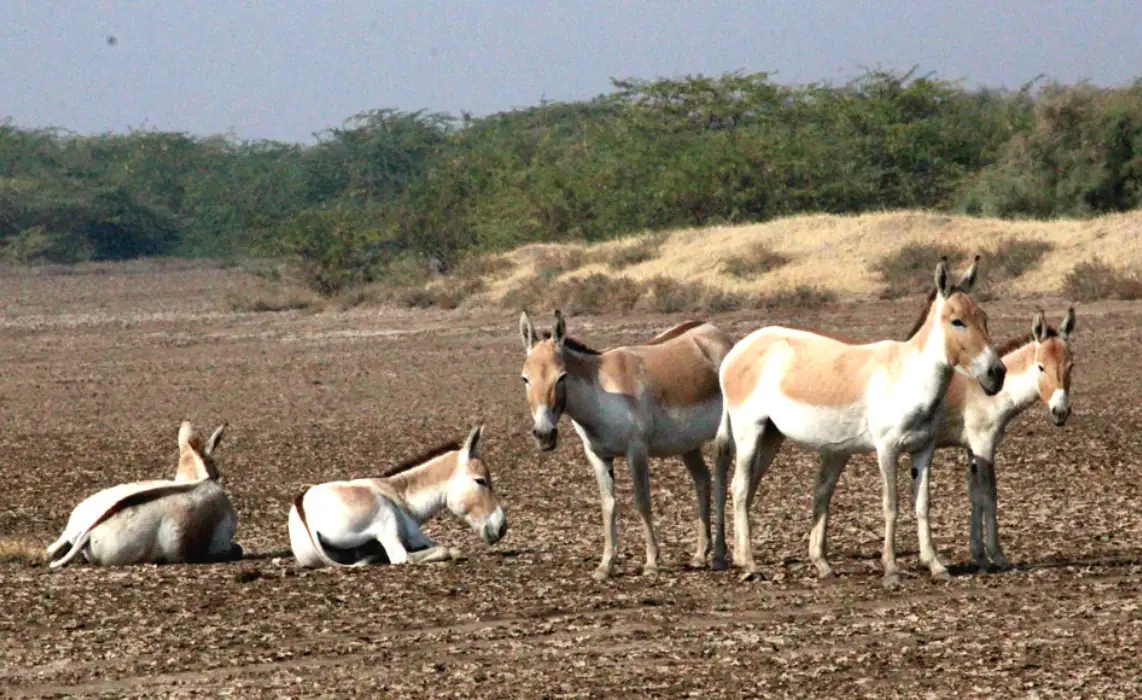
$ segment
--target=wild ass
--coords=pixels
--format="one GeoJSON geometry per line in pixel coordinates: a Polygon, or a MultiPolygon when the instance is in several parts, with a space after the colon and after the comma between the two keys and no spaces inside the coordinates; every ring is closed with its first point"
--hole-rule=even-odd
{"type": "MultiPolygon", "coordinates": [[[[1046,404],[1054,425],[1063,427],[1070,413],[1069,391],[1073,366],[1070,339],[1075,327],[1075,311],[1070,307],[1058,331],[1049,326],[1041,310],[1034,316],[1030,336],[1020,336],[998,348],[1008,372],[1001,391],[989,396],[974,382],[961,375],[954,375],[948,388],[936,448],[961,447],[967,450],[970,468],[968,474],[971,505],[971,553],[982,574],[990,562],[1003,571],[1012,567],[1000,547],[998,538],[995,452],[1008,423],[1038,400],[1046,404]]],[[[828,511],[833,492],[847,461],[847,459],[823,460],[814,495],[814,522],[810,537],[809,556],[822,578],[832,576],[833,572],[826,558],[828,511]]]]}
{"type": "MultiPolygon", "coordinates": [[[[613,459],[625,456],[633,479],[636,505],[644,527],[646,550],[645,575],[657,572],[659,552],[652,521],[648,457],[680,456],[694,483],[698,501],[698,544],[690,565],[702,567],[710,550],[710,475],[700,448],[716,435],[723,403],[718,383],[718,367],[733,344],[727,335],[711,324],[695,320],[675,326],[643,344],[620,347],[600,353],[567,336],[565,317],[556,309],[554,331],[540,338],[525,310],[520,316],[520,329],[526,353],[522,373],[529,408],[534,420],[532,434],[540,450],[551,451],[557,446],[557,424],[565,412],[579,436],[598,483],[601,498],[604,534],[603,558],[594,575],[599,581],[613,575],[616,547],[613,459]]],[[[714,550],[713,567],[725,568],[725,546],[720,527],[714,550]]],[[[719,473],[723,479],[728,468],[728,455],[719,473]]]]}
{"type": "Polygon", "coordinates": [[[803,447],[818,452],[830,466],[822,470],[827,473],[856,453],[876,452],[882,477],[885,532],[883,551],[884,585],[891,588],[900,582],[895,552],[897,510],[896,477],[899,453],[910,452],[917,475],[913,481],[921,563],[927,564],[934,579],[946,580],[949,576],[933,545],[928,519],[929,470],[939,428],[937,423],[954,370],[975,378],[989,395],[1002,390],[1006,370],[988,335],[986,315],[969,296],[977,275],[979,256],[957,286],[950,283],[946,259],[941,259],[934,271],[937,292],[920,329],[907,341],[885,341],[855,345],[812,332],[772,326],[755,331],[735,345],[722,364],[719,378],[726,405],[718,435],[719,453],[738,449],[732,489],[736,531],[735,563],[745,570],[744,579],[757,574],[752,550],[748,512],[760,480],[787,437],[803,447]]]}
{"type": "Polygon", "coordinates": [[[460,558],[458,550],[437,546],[419,529],[423,523],[445,508],[463,520],[489,544],[499,541],[506,533],[507,523],[502,506],[493,489],[490,472],[480,457],[479,446],[484,427],[478,426],[472,430],[463,446],[453,442],[437,448],[395,467],[382,477],[329,482],[307,488],[297,496],[290,511],[288,523],[291,548],[299,564],[308,567],[335,566],[357,566],[379,563],[423,563],[460,558]]]}
{"type": "Polygon", "coordinates": [[[218,483],[220,475],[212,455],[225,429],[224,423],[205,442],[188,421],[183,421],[178,435],[179,463],[174,480],[148,480],[119,485],[99,492],[86,499],[73,510],[63,535],[46,550],[53,568],[64,566],[81,553],[89,563],[107,565],[217,561],[240,558],[242,549],[232,541],[237,525],[237,515],[227,495],[218,483]]]}

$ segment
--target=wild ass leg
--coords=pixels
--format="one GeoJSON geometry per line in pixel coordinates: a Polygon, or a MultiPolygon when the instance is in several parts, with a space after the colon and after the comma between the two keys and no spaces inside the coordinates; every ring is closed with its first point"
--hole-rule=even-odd
{"type": "Polygon", "coordinates": [[[617,546],[615,515],[615,505],[613,471],[613,459],[604,459],[598,456],[585,446],[585,451],[587,458],[595,473],[600,493],[604,535],[604,543],[601,563],[594,574],[594,578],[601,581],[606,579],[613,574],[614,570],[615,553],[617,546]]]}
{"type": "Polygon", "coordinates": [[[698,526],[696,551],[691,561],[691,566],[695,568],[703,567],[710,550],[710,520],[709,516],[710,502],[710,473],[699,449],[683,454],[682,459],[693,481],[698,504],[698,526]]]}
{"type": "Polygon", "coordinates": [[[843,454],[833,455],[821,454],[821,463],[814,488],[813,521],[809,545],[809,558],[817,569],[819,578],[830,578],[835,575],[827,559],[827,541],[828,513],[832,496],[840,476],[844,470],[849,457],[843,454]]]}
{"type": "Polygon", "coordinates": [[[929,498],[931,465],[935,449],[935,442],[927,447],[911,454],[912,460],[913,492],[920,552],[919,556],[921,563],[928,566],[933,579],[944,581],[950,580],[950,574],[940,560],[932,538],[929,518],[930,502],[929,498]]]}
{"type": "Polygon", "coordinates": [[[643,575],[655,575],[658,570],[658,558],[659,552],[653,527],[648,456],[645,445],[640,442],[635,441],[628,445],[627,454],[628,467],[631,473],[634,487],[636,506],[643,523],[646,546],[646,561],[643,568],[643,575]]]}
{"type": "Polygon", "coordinates": [[[411,521],[405,524],[408,529],[406,533],[407,543],[407,563],[412,564],[421,564],[462,559],[463,555],[456,548],[438,546],[417,527],[411,521]]]}
{"type": "Polygon", "coordinates": [[[885,524],[885,531],[882,555],[884,574],[883,584],[887,588],[893,588],[899,585],[899,572],[895,552],[895,534],[898,515],[897,484],[898,453],[892,445],[877,448],[878,464],[882,478],[882,507],[885,524]]]}
{"type": "Polygon", "coordinates": [[[997,569],[1003,571],[1009,570],[1014,567],[1001,550],[998,535],[997,508],[997,482],[994,461],[984,461],[979,470],[981,477],[981,489],[983,493],[983,525],[987,554],[997,569]]]}
{"type": "Polygon", "coordinates": [[[750,580],[759,574],[753,557],[749,517],[749,513],[762,477],[779,450],[785,437],[765,421],[759,425],[747,426],[734,436],[738,451],[732,488],[736,536],[735,563],[744,570],[740,580],[750,580]]]}
{"type": "Polygon", "coordinates": [[[715,570],[723,570],[729,567],[726,555],[725,530],[725,507],[727,492],[727,479],[729,468],[733,453],[729,448],[723,449],[719,448],[715,461],[713,493],[714,505],[714,534],[713,557],[710,567],[715,570]]]}
{"type": "Polygon", "coordinates": [[[982,517],[985,497],[982,485],[983,475],[980,473],[982,462],[976,460],[970,448],[968,452],[969,464],[968,474],[969,494],[971,505],[970,540],[970,547],[971,555],[978,568],[979,573],[986,573],[988,569],[988,564],[982,535],[983,527],[982,517]]]}

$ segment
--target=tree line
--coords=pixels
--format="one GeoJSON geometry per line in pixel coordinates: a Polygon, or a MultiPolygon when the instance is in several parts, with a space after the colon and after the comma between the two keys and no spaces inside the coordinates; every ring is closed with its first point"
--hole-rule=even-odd
{"type": "Polygon", "coordinates": [[[71,262],[157,255],[198,256],[271,255],[301,262],[313,287],[327,293],[381,274],[395,259],[430,258],[447,267],[473,251],[500,250],[535,241],[594,241],[649,230],[758,221],[804,212],[852,213],[880,209],[918,208],[1007,217],[1088,216],[1136,208],[1142,200],[1142,80],[1121,88],[1030,82],[1018,90],[978,89],[911,72],[870,71],[845,84],[780,85],[763,72],[648,80],[615,80],[611,91],[588,101],[547,103],[479,118],[386,108],[357,114],[308,145],[151,131],[83,136],[56,129],[25,129],[0,121],[0,255],[13,262],[71,262]]]}

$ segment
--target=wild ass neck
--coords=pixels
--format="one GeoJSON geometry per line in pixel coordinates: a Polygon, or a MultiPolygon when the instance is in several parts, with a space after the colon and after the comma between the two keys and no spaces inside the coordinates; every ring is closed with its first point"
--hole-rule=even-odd
{"type": "Polygon", "coordinates": [[[926,322],[905,344],[901,388],[915,396],[929,398],[934,402],[943,398],[955,368],[947,359],[943,329],[938,322],[938,302],[934,302],[931,307],[926,322]]]}
{"type": "Polygon", "coordinates": [[[567,416],[592,434],[597,433],[597,429],[602,423],[602,417],[599,407],[598,394],[603,390],[598,381],[601,364],[601,356],[584,354],[564,347],[564,359],[567,373],[563,411],[567,416]]]}
{"type": "Polygon", "coordinates": [[[400,500],[402,505],[418,524],[425,522],[446,507],[449,482],[457,466],[460,452],[449,452],[403,472],[378,480],[385,486],[392,490],[400,500]]]}

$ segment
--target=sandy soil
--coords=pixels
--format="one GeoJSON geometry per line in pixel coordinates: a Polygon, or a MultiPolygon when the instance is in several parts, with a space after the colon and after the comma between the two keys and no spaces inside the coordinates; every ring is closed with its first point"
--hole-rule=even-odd
{"type": "MultiPolygon", "coordinates": [[[[48,569],[16,561],[0,564],[0,693],[9,698],[78,695],[117,697],[1000,697],[1136,697],[1142,688],[1142,502],[1141,303],[1110,303],[1079,306],[1073,416],[1065,429],[1055,429],[1039,406],[1013,424],[998,457],[1001,535],[1017,572],[977,576],[967,550],[968,503],[963,455],[949,450],[938,454],[933,488],[934,532],[943,557],[957,575],[949,585],[932,584],[918,563],[909,491],[903,481],[899,546],[912,575],[896,593],[880,588],[880,481],[871,458],[854,460],[834,498],[831,547],[840,579],[819,585],[806,556],[814,457],[790,448],[778,459],[754,505],[754,544],[766,580],[739,584],[736,573],[687,569],[696,511],[689,479],[677,459],[652,463],[652,489],[665,566],[655,580],[638,576],[644,548],[625,471],[619,471],[620,574],[605,584],[590,579],[602,546],[597,490],[578,443],[568,439],[551,455],[535,451],[518,374],[522,358],[515,313],[496,311],[420,312],[362,309],[347,312],[239,314],[227,311],[225,296],[248,282],[237,270],[120,268],[73,275],[5,276],[0,287],[0,538],[46,543],[56,536],[79,499],[113,482],[173,475],[179,421],[187,417],[206,429],[229,420],[219,462],[241,518],[238,536],[248,558],[227,565],[48,569]],[[490,549],[446,515],[428,528],[436,539],[470,553],[463,563],[303,572],[289,558],[285,519],[291,497],[306,483],[372,474],[432,443],[458,438],[479,420],[486,422],[485,453],[512,527],[504,540],[490,549]]],[[[713,319],[738,338],[761,323],[798,323],[870,339],[901,335],[914,317],[914,302],[835,305],[815,312],[724,314],[713,319]]],[[[606,346],[647,338],[681,317],[571,318],[571,332],[591,345],[606,346]]],[[[1026,331],[1036,302],[1057,322],[1066,306],[1056,300],[987,303],[997,338],[1026,331]]]]}

